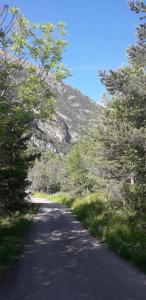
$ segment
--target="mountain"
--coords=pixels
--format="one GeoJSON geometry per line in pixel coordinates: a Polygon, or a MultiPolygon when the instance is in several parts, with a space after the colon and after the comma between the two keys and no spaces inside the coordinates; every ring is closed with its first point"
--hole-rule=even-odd
{"type": "Polygon", "coordinates": [[[91,125],[92,121],[92,117],[93,113],[99,111],[100,107],[96,102],[92,101],[89,97],[82,94],[79,90],[72,87],[62,82],[61,82],[56,85],[52,84],[49,86],[55,95],[55,112],[53,116],[53,120],[43,121],[43,120],[38,122],[33,125],[33,135],[32,140],[36,146],[43,150],[50,149],[54,152],[66,152],[69,146],[79,140],[82,135],[86,134],[87,129],[89,129],[91,125]]]}

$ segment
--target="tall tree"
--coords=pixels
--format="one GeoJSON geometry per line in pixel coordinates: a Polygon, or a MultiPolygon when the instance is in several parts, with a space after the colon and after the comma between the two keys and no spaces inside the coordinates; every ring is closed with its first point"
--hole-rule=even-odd
{"type": "MultiPolygon", "coordinates": [[[[145,71],[146,65],[146,23],[138,25],[137,30],[137,41],[136,45],[132,45],[128,50],[129,66],[122,67],[115,71],[111,70],[107,73],[101,70],[99,74],[102,82],[106,87],[109,94],[109,100],[105,111],[105,115],[102,126],[100,126],[100,139],[104,146],[104,150],[106,157],[109,161],[117,166],[117,171],[110,175],[120,183],[121,189],[124,199],[123,204],[130,205],[136,209],[141,210],[145,208],[146,192],[146,113],[146,75],[145,71]]],[[[143,1],[129,1],[130,8],[138,13],[146,13],[146,6],[143,1]]],[[[145,19],[142,15],[141,20],[145,19]]]]}
{"type": "Polygon", "coordinates": [[[15,210],[21,208],[26,195],[27,177],[28,169],[32,162],[34,156],[28,153],[27,146],[31,136],[31,124],[36,120],[43,118],[49,118],[53,111],[53,96],[48,86],[48,81],[50,77],[54,80],[59,80],[68,74],[61,62],[64,49],[66,42],[63,38],[64,32],[64,25],[60,22],[56,27],[51,23],[41,24],[34,24],[21,15],[18,9],[9,7],[5,5],[2,9],[1,13],[0,34],[0,207],[9,210],[15,210]]]}

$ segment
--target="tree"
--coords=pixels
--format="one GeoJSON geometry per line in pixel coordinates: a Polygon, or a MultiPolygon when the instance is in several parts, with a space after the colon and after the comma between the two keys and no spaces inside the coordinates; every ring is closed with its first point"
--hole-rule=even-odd
{"type": "MultiPolygon", "coordinates": [[[[137,210],[142,210],[145,208],[146,182],[146,144],[145,140],[146,134],[146,77],[145,69],[146,65],[146,24],[140,24],[137,28],[137,42],[135,46],[131,46],[128,50],[129,65],[121,68],[115,71],[111,70],[107,73],[101,70],[99,74],[102,82],[106,87],[109,94],[109,100],[105,112],[103,122],[99,129],[100,135],[100,139],[103,143],[105,156],[110,162],[117,166],[117,171],[112,175],[113,179],[117,180],[121,185],[120,189],[124,198],[123,205],[129,205],[137,210]]],[[[146,13],[146,6],[143,1],[130,1],[129,4],[131,9],[139,13],[146,13]]]]}
{"type": "Polygon", "coordinates": [[[31,188],[33,192],[42,192],[50,194],[55,193],[60,191],[61,187],[62,174],[61,173],[62,171],[63,161],[60,156],[61,155],[50,153],[52,152],[44,152],[46,153],[42,154],[41,158],[36,160],[33,168],[30,170],[29,175],[30,180],[32,183],[31,188]]]}
{"type": "Polygon", "coordinates": [[[67,75],[67,71],[61,62],[64,49],[66,42],[63,38],[64,32],[64,26],[62,22],[55,26],[51,23],[39,25],[35,24],[28,20],[15,8],[9,8],[6,4],[1,11],[0,44],[0,136],[0,207],[9,211],[20,209],[24,203],[26,192],[26,188],[28,184],[27,177],[27,173],[36,155],[28,152],[28,144],[32,135],[31,128],[31,124],[35,121],[41,118],[49,118],[53,111],[53,96],[48,86],[48,81],[51,75],[51,80],[59,80],[67,75]]]}
{"type": "Polygon", "coordinates": [[[89,144],[89,140],[88,138],[88,143],[84,138],[80,141],[70,149],[70,151],[67,155],[64,166],[65,171],[64,174],[64,180],[62,180],[62,184],[61,185],[64,190],[70,192],[73,196],[78,195],[82,196],[94,191],[96,188],[97,183],[95,179],[95,176],[93,176],[93,172],[91,172],[90,168],[92,164],[90,160],[91,157],[89,147],[91,150],[92,146],[92,145],[89,144]],[[88,144],[88,149],[87,147],[88,144]]]}

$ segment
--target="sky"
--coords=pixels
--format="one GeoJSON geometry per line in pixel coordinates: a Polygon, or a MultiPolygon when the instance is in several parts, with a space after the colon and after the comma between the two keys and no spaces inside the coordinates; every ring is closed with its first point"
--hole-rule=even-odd
{"type": "Polygon", "coordinates": [[[100,82],[98,75],[98,69],[114,69],[122,65],[126,64],[127,60],[126,55],[126,50],[128,46],[135,42],[136,38],[135,34],[136,28],[135,28],[139,21],[137,15],[129,10],[127,0],[6,0],[4,1],[0,1],[1,4],[8,4],[11,6],[16,6],[20,8],[23,14],[34,22],[43,23],[50,21],[56,24],[60,21],[64,21],[66,24],[66,29],[68,33],[65,39],[68,41],[68,45],[64,54],[63,59],[64,64],[71,70],[72,76],[66,79],[67,83],[80,90],[83,94],[87,95],[92,99],[100,102],[104,91],[104,87],[100,82]]]}

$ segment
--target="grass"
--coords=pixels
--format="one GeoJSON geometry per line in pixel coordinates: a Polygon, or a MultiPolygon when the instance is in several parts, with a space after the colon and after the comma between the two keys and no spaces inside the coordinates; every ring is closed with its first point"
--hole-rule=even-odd
{"type": "MultiPolygon", "coordinates": [[[[113,209],[113,205],[109,202],[105,202],[102,193],[94,194],[90,195],[83,198],[70,199],[69,196],[61,193],[53,195],[45,195],[45,198],[56,202],[65,204],[70,207],[73,212],[89,231],[92,235],[98,238],[106,244],[118,254],[122,257],[132,262],[137,266],[143,271],[146,272],[146,215],[144,214],[137,215],[134,211],[126,209],[113,209]]],[[[41,194],[38,195],[41,197],[41,194]]]]}
{"type": "Polygon", "coordinates": [[[44,198],[49,200],[53,202],[56,202],[61,204],[65,204],[69,206],[71,203],[71,199],[69,195],[65,193],[61,193],[61,192],[53,194],[49,194],[36,192],[37,193],[35,193],[31,196],[38,198],[44,198]]]}
{"type": "Polygon", "coordinates": [[[20,254],[26,238],[28,230],[30,226],[32,219],[32,218],[35,213],[37,209],[36,205],[35,204],[31,204],[22,212],[17,212],[9,216],[8,215],[2,216],[0,218],[0,273],[2,274],[9,270],[12,266],[20,254]]]}

